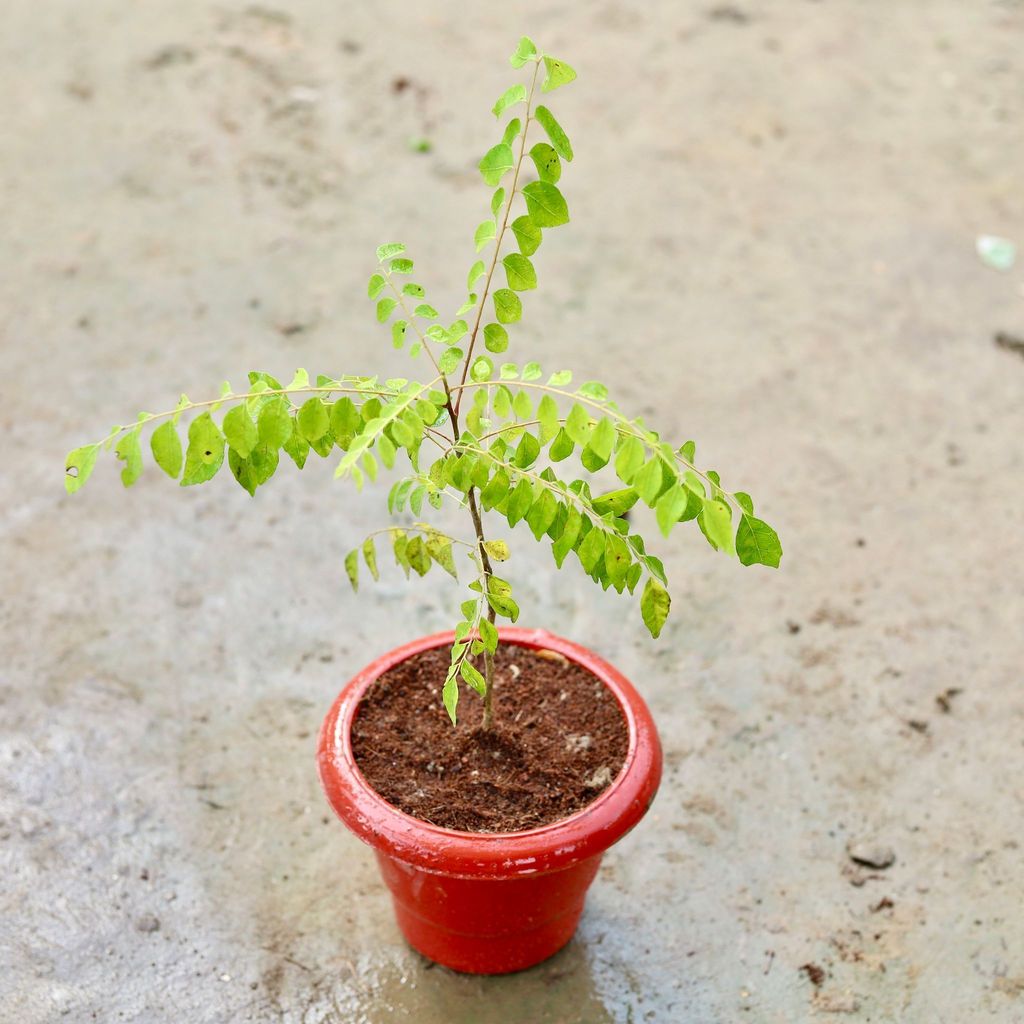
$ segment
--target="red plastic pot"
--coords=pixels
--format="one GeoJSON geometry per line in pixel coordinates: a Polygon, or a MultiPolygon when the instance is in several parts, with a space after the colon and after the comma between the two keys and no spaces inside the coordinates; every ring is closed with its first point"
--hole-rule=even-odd
{"type": "Polygon", "coordinates": [[[551,956],[570,940],[582,912],[586,893],[598,869],[604,851],[634,827],[647,810],[661,781],[662,755],[653,720],[642,698],[616,669],[586,649],[542,630],[501,628],[501,641],[528,648],[555,650],[597,676],[619,700],[629,731],[628,753],[619,776],[590,805],[566,819],[532,830],[494,834],[468,833],[441,828],[408,815],[386,802],[367,782],[355,764],[349,732],[363,694],[388,669],[418,653],[453,643],[453,633],[443,633],[413,641],[372,662],[345,686],[324,720],[318,743],[318,773],[330,804],[349,829],[375,849],[383,879],[391,890],[398,924],[411,945],[430,959],[462,972],[496,974],[525,969],[551,956]]]}

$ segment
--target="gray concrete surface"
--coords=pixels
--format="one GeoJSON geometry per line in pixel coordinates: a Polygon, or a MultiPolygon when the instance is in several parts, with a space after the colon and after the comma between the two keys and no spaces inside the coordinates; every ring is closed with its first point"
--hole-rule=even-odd
{"type": "Polygon", "coordinates": [[[0,1020],[32,1024],[54,1021],[626,1024],[630,1022],[1024,1022],[1022,610],[1024,359],[993,344],[994,331],[1024,334],[1024,265],[1000,275],[978,262],[973,239],[985,231],[1024,241],[1024,5],[962,0],[515,5],[160,2],[7,0],[3,10],[0,325],[4,357],[0,736],[0,1020]],[[363,291],[376,243],[404,238],[439,301],[456,303],[486,195],[472,167],[494,130],[487,107],[511,79],[502,61],[522,30],[579,67],[579,84],[556,97],[578,155],[564,179],[574,224],[548,241],[515,355],[595,370],[675,436],[696,436],[705,461],[754,494],[787,545],[782,572],[743,571],[688,535],[665,551],[677,601],[662,643],[645,640],[637,614],[527,546],[512,565],[528,623],[547,624],[611,658],[643,687],[662,728],[669,769],[653,815],[607,858],[577,939],[548,965],[509,979],[471,979],[428,966],[401,943],[368,851],[327,816],[312,763],[315,732],[329,700],[352,671],[381,650],[449,623],[454,590],[386,581],[355,601],[343,581],[342,554],[381,518],[382,490],[356,498],[323,467],[280,476],[253,502],[229,480],[180,492],[152,471],[127,494],[108,460],[76,500],[62,494],[65,450],[184,390],[196,398],[250,368],[346,372],[402,365],[372,321],[363,291]],[[871,839],[893,848],[891,868],[858,873],[846,845],[871,839]],[[430,137],[432,154],[410,152],[411,136],[430,137]]]}

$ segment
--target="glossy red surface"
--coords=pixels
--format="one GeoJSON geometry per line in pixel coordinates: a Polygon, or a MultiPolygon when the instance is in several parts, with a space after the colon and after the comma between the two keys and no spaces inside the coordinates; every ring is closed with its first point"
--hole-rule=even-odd
{"type": "Polygon", "coordinates": [[[583,908],[585,896],[605,850],[631,829],[647,811],[661,780],[662,754],[654,723],[642,698],[619,671],[585,648],[541,630],[501,628],[501,642],[559,652],[600,678],[621,704],[629,732],[629,747],[623,768],[611,785],[593,802],[569,818],[539,828],[512,833],[486,834],[450,831],[417,819],[390,805],[371,788],[354,762],[349,730],[364,691],[386,670],[420,652],[452,644],[453,633],[443,633],[413,641],[372,662],[346,685],[325,717],[318,743],[318,768],[323,788],[335,812],[355,834],[375,848],[384,880],[392,893],[398,923],[410,944],[429,958],[459,971],[490,974],[520,970],[548,958],[571,938],[583,908]]]}

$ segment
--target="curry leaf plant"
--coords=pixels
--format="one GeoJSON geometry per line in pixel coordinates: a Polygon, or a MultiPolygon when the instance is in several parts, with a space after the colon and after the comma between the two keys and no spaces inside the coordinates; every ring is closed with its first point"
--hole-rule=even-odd
{"type": "Polygon", "coordinates": [[[101,449],[114,451],[127,487],[142,473],[144,437],[156,466],[184,486],[208,482],[226,465],[234,478],[251,496],[274,475],[284,454],[301,470],[313,454],[326,459],[341,450],[334,475],[361,488],[383,471],[397,476],[386,496],[392,523],[372,534],[344,560],[354,589],[362,571],[379,578],[378,546],[388,546],[405,576],[469,569],[468,592],[457,624],[442,700],[454,724],[461,683],[483,696],[483,727],[493,725],[493,657],[499,642],[497,619],[518,620],[520,610],[502,566],[512,555],[507,542],[487,537],[485,517],[499,518],[548,545],[557,568],[571,560],[600,587],[639,596],[640,617],[654,638],[661,632],[671,607],[665,568],[627,514],[636,505],[647,505],[662,536],[691,521],[711,547],[746,564],[778,566],[782,552],[777,533],[758,516],[748,493],[726,491],[715,471],[698,469],[694,442],[674,443],[620,410],[604,383],[575,380],[569,371],[544,372],[538,362],[507,362],[506,353],[538,282],[537,254],[547,233],[571,219],[561,180],[574,156],[570,138],[547,104],[547,95],[575,80],[575,70],[522,38],[510,60],[526,79],[512,84],[495,102],[496,140],[478,162],[480,176],[491,192],[486,214],[473,234],[476,256],[466,276],[466,300],[451,317],[441,315],[417,280],[416,265],[401,242],[381,245],[366,289],[378,322],[388,328],[393,346],[430,364],[424,380],[355,375],[310,377],[302,368],[286,383],[265,372],[251,372],[241,392],[224,384],[217,398],[196,402],[183,395],[175,408],[113,428],[103,440],[73,450],[67,458],[66,490],[73,493],[86,484],[101,449]],[[447,502],[464,511],[473,530],[459,539],[427,521],[447,502]],[[595,493],[594,474],[616,485],[595,493]]]}

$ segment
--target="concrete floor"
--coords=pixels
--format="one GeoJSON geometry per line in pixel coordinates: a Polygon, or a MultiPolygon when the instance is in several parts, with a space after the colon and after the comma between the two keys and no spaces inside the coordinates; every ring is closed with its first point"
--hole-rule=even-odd
{"type": "Polygon", "coordinates": [[[997,330],[1024,337],[1024,264],[998,274],[974,254],[981,232],[1024,240],[1024,4],[959,0],[518,5],[399,4],[168,2],[6,0],[2,56],[0,336],[4,353],[0,738],[0,1019],[12,1021],[544,1024],[1024,1021],[1024,699],[1022,695],[1024,359],[992,342],[997,330]],[[515,977],[476,980],[431,967],[402,945],[368,851],[329,818],[315,776],[312,745],[321,716],[346,677],[381,650],[449,624],[457,590],[396,579],[354,600],[343,581],[342,554],[382,519],[383,488],[357,498],[321,465],[292,482],[286,469],[253,502],[228,479],[180,492],[152,470],[127,494],[108,458],[79,497],[65,497],[60,473],[65,450],[185,391],[197,399],[249,369],[371,372],[403,365],[373,321],[363,290],[379,241],[405,239],[440,305],[457,303],[486,196],[473,167],[494,132],[488,105],[513,80],[503,60],[523,30],[579,68],[580,82],[554,97],[578,155],[563,179],[574,222],[547,242],[516,353],[613,381],[623,403],[698,445],[731,487],[750,489],[787,546],[778,574],[715,558],[692,531],[665,551],[676,607],[660,644],[646,640],[637,612],[568,572],[555,579],[548,556],[528,543],[511,565],[527,624],[544,624],[595,648],[640,684],[660,722],[669,769],[653,814],[607,858],[576,940],[549,964],[515,977]],[[846,854],[849,841],[888,844],[897,860],[882,872],[858,872],[846,854]],[[408,148],[414,136],[433,140],[426,156],[408,148]]]}

